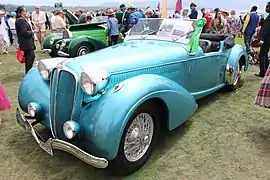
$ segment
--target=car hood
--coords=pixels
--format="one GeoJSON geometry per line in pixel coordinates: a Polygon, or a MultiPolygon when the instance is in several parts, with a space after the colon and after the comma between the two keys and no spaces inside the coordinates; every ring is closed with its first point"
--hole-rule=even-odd
{"type": "Polygon", "coordinates": [[[155,66],[168,63],[184,60],[188,59],[188,52],[186,48],[186,45],[178,43],[172,42],[161,41],[153,40],[130,40],[132,41],[127,41],[118,45],[106,48],[83,56],[77,57],[70,61],[65,64],[65,66],[79,73],[84,69],[91,70],[104,70],[110,73],[115,73],[134,70],[146,67],[155,66]]]}

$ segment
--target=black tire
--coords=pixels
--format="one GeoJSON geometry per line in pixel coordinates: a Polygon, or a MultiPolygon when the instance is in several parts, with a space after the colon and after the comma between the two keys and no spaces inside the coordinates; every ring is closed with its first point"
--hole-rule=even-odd
{"type": "Polygon", "coordinates": [[[58,57],[56,53],[51,52],[51,53],[48,54],[53,58],[56,57],[58,57]]]}
{"type": "Polygon", "coordinates": [[[76,57],[84,55],[90,53],[92,51],[92,47],[88,44],[87,43],[84,43],[80,44],[77,48],[76,53],[76,57]]]}
{"type": "Polygon", "coordinates": [[[52,58],[57,57],[58,57],[57,52],[54,48],[52,49],[50,50],[52,50],[49,54],[52,58]]]}
{"type": "Polygon", "coordinates": [[[232,92],[238,89],[241,81],[241,76],[242,66],[241,62],[239,62],[238,67],[238,71],[240,71],[240,74],[236,81],[235,81],[233,85],[227,85],[226,88],[229,92],[232,92]]]}
{"type": "Polygon", "coordinates": [[[161,128],[160,126],[162,118],[161,114],[158,110],[160,109],[155,104],[150,102],[146,102],[141,105],[134,111],[127,124],[123,133],[120,144],[118,153],[116,158],[111,162],[110,161],[109,167],[115,175],[128,175],[140,169],[147,161],[150,157],[152,153],[153,148],[157,141],[161,128]],[[152,142],[151,140],[150,145],[147,150],[141,158],[134,162],[129,161],[126,157],[124,150],[125,137],[130,126],[137,116],[141,114],[142,113],[146,113],[150,115],[152,117],[154,126],[153,130],[152,142]]]}

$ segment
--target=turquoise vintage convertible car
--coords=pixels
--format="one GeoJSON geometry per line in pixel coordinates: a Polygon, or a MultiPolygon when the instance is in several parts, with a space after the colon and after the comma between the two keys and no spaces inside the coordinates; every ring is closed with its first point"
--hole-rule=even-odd
{"type": "Polygon", "coordinates": [[[224,87],[234,91],[237,87],[243,71],[248,69],[247,55],[244,48],[239,45],[234,45],[234,40],[231,36],[221,35],[200,34],[200,30],[195,26],[193,21],[185,20],[161,19],[142,19],[129,31],[124,42],[118,45],[106,48],[93,53],[74,58],[57,58],[41,60],[36,66],[32,68],[22,81],[19,91],[18,99],[20,108],[29,115],[24,115],[18,108],[16,114],[18,123],[25,129],[31,133],[41,148],[53,156],[53,149],[59,149],[72,154],[87,163],[98,168],[105,168],[109,166],[117,172],[124,173],[131,173],[142,167],[147,161],[150,156],[162,128],[173,130],[188,120],[197,109],[196,100],[204,97],[224,87]],[[51,138],[44,140],[33,127],[40,123],[51,130],[51,138]],[[196,44],[200,45],[195,52],[196,44]]]}

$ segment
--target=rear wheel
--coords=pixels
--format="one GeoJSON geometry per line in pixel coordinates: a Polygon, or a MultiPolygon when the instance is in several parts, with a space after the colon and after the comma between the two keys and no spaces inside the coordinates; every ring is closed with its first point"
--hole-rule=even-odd
{"type": "Polygon", "coordinates": [[[228,92],[229,91],[234,91],[239,88],[239,87],[241,80],[242,67],[241,62],[239,62],[238,67],[235,69],[234,70],[232,74],[232,84],[227,85],[228,92]]]}
{"type": "Polygon", "coordinates": [[[121,140],[117,157],[110,163],[110,168],[114,170],[117,174],[126,175],[134,172],[141,168],[147,161],[151,155],[153,148],[154,144],[156,143],[157,137],[160,132],[160,118],[161,116],[155,107],[154,103],[145,103],[138,107],[137,109],[130,118],[123,133],[121,140]]]}

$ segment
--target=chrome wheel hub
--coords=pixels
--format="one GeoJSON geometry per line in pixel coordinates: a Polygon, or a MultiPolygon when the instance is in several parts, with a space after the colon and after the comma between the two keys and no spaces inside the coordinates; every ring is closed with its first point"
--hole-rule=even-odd
{"type": "Polygon", "coordinates": [[[154,130],[154,123],[153,119],[151,115],[147,113],[141,113],[135,118],[128,129],[125,137],[124,146],[124,153],[127,160],[131,162],[135,162],[142,158],[147,151],[152,141],[154,130]]]}
{"type": "Polygon", "coordinates": [[[88,53],[88,50],[86,48],[82,48],[79,50],[79,54],[78,52],[79,56],[80,56],[84,55],[88,53]]]}
{"type": "Polygon", "coordinates": [[[241,76],[240,64],[239,66],[238,64],[238,68],[234,71],[233,76],[233,85],[236,85],[238,82],[241,76]]]}

